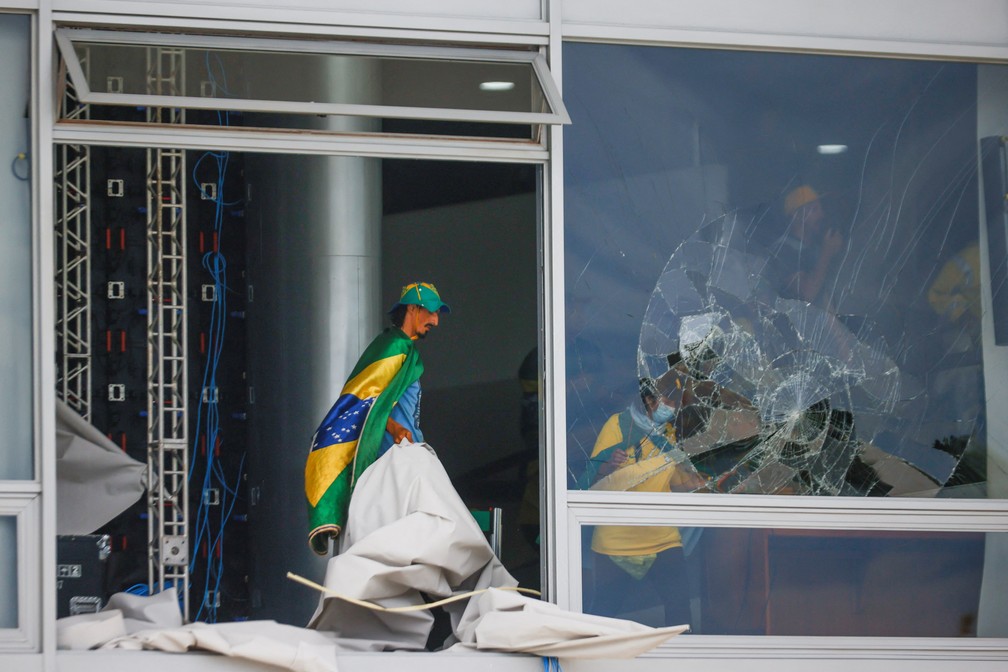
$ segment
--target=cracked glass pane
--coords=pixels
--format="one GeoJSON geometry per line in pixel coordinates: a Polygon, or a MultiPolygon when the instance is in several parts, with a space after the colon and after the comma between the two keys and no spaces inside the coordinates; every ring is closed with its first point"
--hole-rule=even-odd
{"type": "Polygon", "coordinates": [[[566,273],[568,482],[571,488],[849,496],[1004,497],[1008,428],[1004,423],[1008,362],[996,328],[1008,301],[1005,285],[1003,141],[992,141],[1008,132],[1005,66],[571,43],[565,46],[565,94],[574,122],[565,135],[565,265],[566,273]]]}

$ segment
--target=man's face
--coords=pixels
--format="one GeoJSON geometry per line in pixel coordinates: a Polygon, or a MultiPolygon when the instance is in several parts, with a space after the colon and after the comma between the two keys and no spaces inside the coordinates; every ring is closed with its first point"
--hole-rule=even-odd
{"type": "Polygon", "coordinates": [[[408,317],[412,317],[412,333],[407,334],[412,337],[421,338],[425,338],[428,332],[439,324],[439,312],[432,312],[421,306],[417,305],[409,305],[407,309],[408,317]]]}

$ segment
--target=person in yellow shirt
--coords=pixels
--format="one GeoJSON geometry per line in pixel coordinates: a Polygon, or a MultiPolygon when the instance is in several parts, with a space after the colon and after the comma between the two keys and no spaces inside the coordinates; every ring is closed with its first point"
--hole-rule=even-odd
{"type": "MultiPolygon", "coordinates": [[[[688,400],[692,392],[691,378],[681,369],[674,368],[655,381],[645,378],[640,381],[641,406],[634,405],[610,417],[601,429],[579,485],[583,488],[661,492],[698,490],[706,487],[707,481],[697,473],[685,453],[676,447],[677,433],[683,434],[686,415],[681,412],[685,393],[688,400]]],[[[646,581],[652,592],[660,597],[664,607],[664,625],[686,624],[690,620],[687,572],[682,538],[678,528],[667,526],[598,526],[594,532],[591,545],[594,557],[593,584],[586,610],[597,615],[616,616],[624,612],[622,603],[627,591],[626,581],[646,581]]]]}
{"type": "Polygon", "coordinates": [[[978,325],[981,317],[980,282],[980,259],[979,244],[974,242],[958,252],[945,263],[928,291],[928,300],[934,311],[952,323],[970,321],[978,325]]]}
{"type": "Polygon", "coordinates": [[[784,203],[784,212],[789,221],[786,232],[773,246],[775,262],[781,275],[779,293],[783,298],[798,299],[822,307],[828,307],[831,303],[831,283],[835,274],[835,261],[846,245],[843,235],[832,226],[819,194],[810,185],[801,185],[788,193],[784,203]]]}

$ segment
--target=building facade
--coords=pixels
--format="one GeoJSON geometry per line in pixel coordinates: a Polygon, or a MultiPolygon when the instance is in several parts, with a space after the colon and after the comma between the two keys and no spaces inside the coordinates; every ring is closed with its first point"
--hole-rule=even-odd
{"type": "MultiPolygon", "coordinates": [[[[0,586],[0,659],[20,670],[128,664],[98,652],[88,659],[57,651],[57,399],[147,460],[153,476],[142,532],[156,542],[141,573],[150,587],[217,581],[183,606],[194,619],[213,620],[230,574],[250,585],[232,615],[299,622],[306,608],[276,570],[318,572],[297,525],[302,447],[405,273],[435,273],[455,287],[455,350],[429,349],[431,413],[461,437],[472,437],[484,409],[498,426],[518,419],[489,388],[508,386],[529,351],[535,373],[525,453],[491,442],[494,455],[525,454],[530,495],[513,513],[533,529],[523,557],[536,557],[543,594],[561,606],[660,625],[681,598],[694,630],[627,667],[801,669],[1002,669],[1008,659],[1008,476],[1008,238],[1004,202],[1008,187],[1008,7],[996,0],[900,2],[641,2],[624,5],[578,0],[359,2],[0,0],[3,145],[12,167],[0,186],[3,220],[4,440],[0,455],[0,533],[5,541],[0,586]],[[199,563],[201,536],[231,539],[201,508],[227,504],[231,492],[248,531],[238,538],[249,564],[199,563]],[[649,452],[630,436],[655,417],[641,394],[642,381],[678,406],[674,440],[649,452]],[[428,219],[434,185],[403,187],[401,209],[389,193],[429,169],[457,192],[486,194],[488,206],[446,195],[428,219]],[[217,311],[241,321],[242,338],[220,349],[221,368],[201,369],[219,326],[217,311]],[[209,370],[244,399],[223,421],[204,427],[219,390],[209,370]],[[242,241],[224,279],[222,264],[197,275],[238,227],[242,241]],[[663,552],[682,548],[678,596],[668,596],[663,552]],[[437,408],[438,394],[465,410],[437,408]]],[[[464,476],[484,465],[463,449],[441,458],[464,476]]]]}

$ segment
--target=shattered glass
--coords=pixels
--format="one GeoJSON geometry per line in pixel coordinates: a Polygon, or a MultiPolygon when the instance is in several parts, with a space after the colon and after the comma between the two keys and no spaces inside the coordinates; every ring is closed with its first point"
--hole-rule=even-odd
{"type": "MultiPolygon", "coordinates": [[[[948,371],[949,353],[919,369],[898,364],[895,351],[881,327],[864,315],[841,315],[799,299],[783,297],[773,284],[772,253],[754,248],[739,231],[751,224],[733,213],[702,227],[673,254],[658,280],[642,320],[638,366],[640,377],[657,377],[669,370],[667,355],[678,352],[694,381],[710,381],[747,399],[751,404],[726,410],[726,406],[698,398],[701,412],[711,415],[702,439],[683,442],[694,466],[711,476],[715,491],[778,494],[936,496],[942,488],[978,481],[980,474],[956,472],[968,448],[977,448],[981,375],[977,368],[954,371],[971,395],[937,406],[938,382],[948,371]]],[[[905,341],[914,334],[902,333],[897,336],[905,341]]]]}
{"type": "Polygon", "coordinates": [[[1004,403],[989,405],[984,384],[1005,385],[1005,362],[985,366],[981,287],[1003,270],[1004,254],[989,253],[982,231],[980,125],[991,96],[978,74],[983,66],[894,60],[571,44],[565,53],[565,97],[574,121],[565,138],[565,266],[567,270],[568,480],[571,487],[586,488],[848,496],[988,497],[988,465],[1003,476],[1006,436],[987,421],[1004,403]],[[656,422],[657,400],[674,408],[673,420],[656,422]]]}

